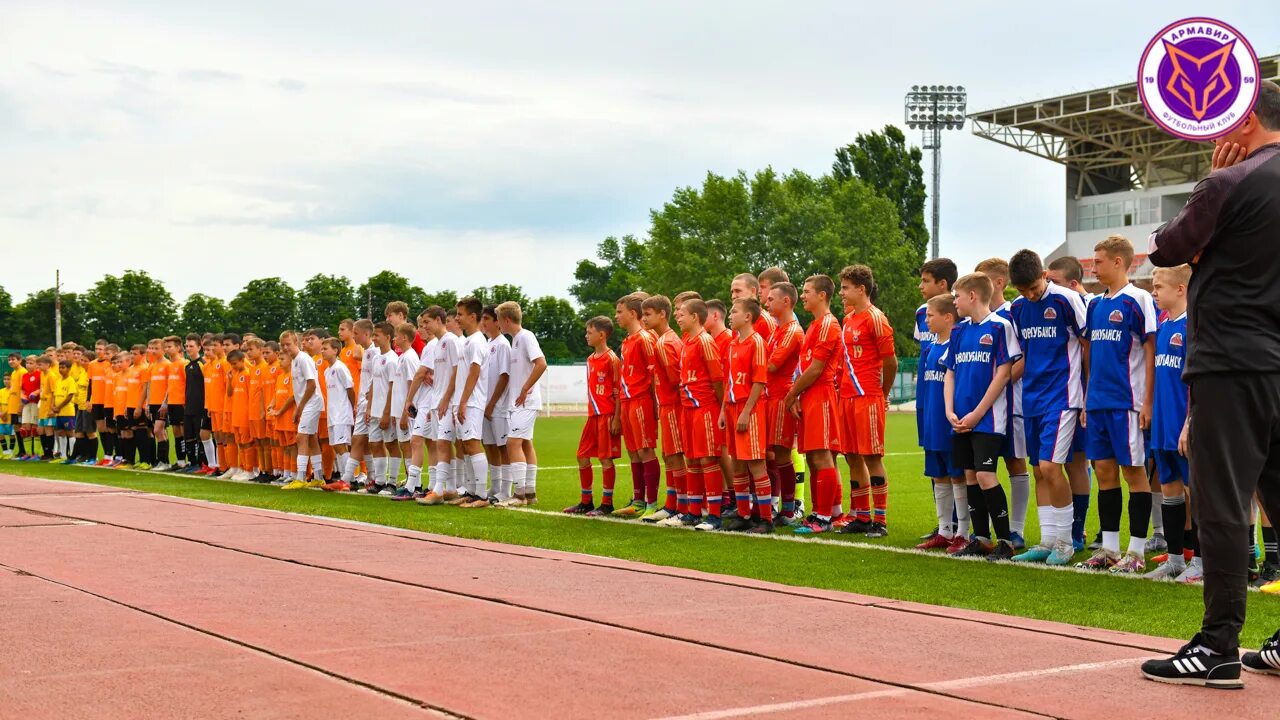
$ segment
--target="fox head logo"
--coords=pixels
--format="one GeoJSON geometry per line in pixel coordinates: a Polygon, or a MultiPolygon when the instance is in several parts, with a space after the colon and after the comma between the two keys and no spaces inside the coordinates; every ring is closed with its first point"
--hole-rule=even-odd
{"type": "Polygon", "coordinates": [[[1226,71],[1228,62],[1235,45],[1235,39],[1202,56],[1196,56],[1165,40],[1164,45],[1173,66],[1173,72],[1164,88],[1169,94],[1184,104],[1190,115],[1198,120],[1203,120],[1211,106],[1235,89],[1226,71]]]}

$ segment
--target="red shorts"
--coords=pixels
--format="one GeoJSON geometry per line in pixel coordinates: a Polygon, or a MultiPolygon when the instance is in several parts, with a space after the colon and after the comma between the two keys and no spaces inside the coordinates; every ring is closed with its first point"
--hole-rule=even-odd
{"type": "Polygon", "coordinates": [[[783,404],[783,397],[767,399],[767,425],[766,432],[769,445],[787,448],[794,448],[796,432],[796,419],[783,404]]]}
{"type": "Polygon", "coordinates": [[[660,406],[658,410],[661,429],[662,452],[664,456],[680,455],[684,452],[685,445],[682,438],[682,423],[683,407],[677,404],[660,406]]]}
{"type": "Polygon", "coordinates": [[[612,415],[596,415],[588,417],[583,429],[576,455],[578,459],[587,458],[614,459],[621,457],[620,437],[611,433],[609,427],[612,415]]]}
{"type": "Polygon", "coordinates": [[[800,396],[800,418],[798,424],[798,450],[803,453],[821,450],[839,450],[838,427],[835,414],[836,394],[833,387],[809,388],[800,396]]]}
{"type": "Polygon", "coordinates": [[[885,405],[883,396],[856,396],[852,398],[842,398],[838,400],[837,407],[839,446],[842,453],[869,456],[880,456],[884,454],[885,405]]]}
{"type": "Polygon", "coordinates": [[[737,424],[745,404],[730,404],[726,406],[726,438],[729,442],[729,450],[733,459],[739,461],[764,460],[766,456],[766,413],[762,402],[757,402],[756,406],[747,418],[748,422],[746,431],[738,431],[737,424]]]}
{"type": "Polygon", "coordinates": [[[635,451],[642,449],[654,449],[657,445],[657,420],[654,403],[652,398],[622,399],[621,412],[622,433],[628,450],[635,451]]]}
{"type": "Polygon", "coordinates": [[[685,407],[683,413],[682,435],[686,457],[695,459],[702,458],[719,458],[723,447],[723,434],[718,427],[719,407],[704,407],[695,408],[685,407]]]}
{"type": "Polygon", "coordinates": [[[296,430],[277,430],[277,438],[279,443],[282,447],[286,447],[296,445],[296,439],[297,435],[296,430]]]}

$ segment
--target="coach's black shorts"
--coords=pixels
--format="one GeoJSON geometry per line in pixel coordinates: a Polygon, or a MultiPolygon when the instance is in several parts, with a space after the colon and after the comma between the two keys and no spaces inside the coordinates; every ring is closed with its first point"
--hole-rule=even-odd
{"type": "Polygon", "coordinates": [[[1005,439],[1003,434],[979,432],[970,432],[953,435],[952,460],[955,465],[965,470],[995,473],[1005,439]]]}
{"type": "Polygon", "coordinates": [[[185,407],[181,405],[170,405],[167,409],[168,416],[166,421],[169,426],[176,428],[183,428],[185,431],[185,407]]]}
{"type": "Polygon", "coordinates": [[[207,431],[211,429],[211,424],[207,411],[202,409],[189,413],[184,413],[183,422],[184,436],[191,438],[197,438],[201,430],[207,431]]]}
{"type": "Polygon", "coordinates": [[[102,404],[92,404],[92,414],[95,421],[103,421],[111,419],[111,414],[102,404]]]}
{"type": "Polygon", "coordinates": [[[86,411],[82,410],[77,412],[75,417],[74,432],[82,434],[90,434],[96,431],[96,419],[92,411],[86,411]]]}

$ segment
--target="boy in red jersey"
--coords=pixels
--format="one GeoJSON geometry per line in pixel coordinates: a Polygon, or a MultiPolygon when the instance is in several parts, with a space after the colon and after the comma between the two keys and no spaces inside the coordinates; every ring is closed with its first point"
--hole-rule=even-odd
{"type": "MultiPolygon", "coordinates": [[[[728,310],[723,301],[716,299],[706,300],[708,311],[708,318],[704,329],[712,338],[718,352],[722,367],[727,374],[729,348],[735,336],[734,332],[730,331],[727,325],[728,310]]],[[[733,477],[734,465],[727,437],[721,447],[719,460],[722,476],[725,480],[725,489],[722,495],[722,520],[736,516],[736,508],[729,479],[733,477]]]]}
{"type": "Polygon", "coordinates": [[[633,483],[633,500],[631,504],[615,511],[613,515],[629,518],[639,517],[646,512],[656,510],[659,469],[656,453],[658,429],[655,397],[652,389],[654,368],[656,361],[656,334],[645,328],[641,321],[645,296],[630,294],[618,300],[615,315],[618,326],[628,334],[621,344],[621,362],[620,379],[622,432],[629,456],[633,483]]]}
{"type": "MultiPolygon", "coordinates": [[[[760,336],[767,346],[777,327],[777,321],[767,311],[767,302],[762,294],[768,291],[763,289],[760,280],[749,273],[742,273],[733,278],[730,288],[730,299],[735,302],[741,299],[749,299],[756,300],[761,307],[761,313],[759,318],[753,325],[753,330],[760,336]]],[[[781,281],[785,282],[785,276],[781,281]]]]}
{"type": "Polygon", "coordinates": [[[581,490],[580,503],[564,509],[564,513],[604,515],[613,512],[612,497],[615,479],[614,458],[620,457],[621,410],[618,399],[620,360],[607,343],[613,328],[612,320],[598,315],[587,322],[585,340],[594,352],[587,358],[587,382],[589,415],[581,436],[577,454],[581,490]],[[601,464],[603,485],[602,501],[598,513],[594,503],[591,458],[597,458],[601,464]]]}
{"type": "Polygon", "coordinates": [[[834,465],[833,452],[839,448],[835,415],[837,355],[840,338],[839,323],[828,308],[835,288],[833,281],[827,275],[814,275],[805,281],[801,295],[802,306],[815,317],[805,334],[798,365],[801,373],[784,399],[784,404],[798,420],[797,432],[800,452],[806,455],[807,466],[814,470],[812,489],[813,512],[795,532],[799,534],[817,534],[831,529],[832,508],[839,504],[839,477],[834,465]]]}
{"type": "Polygon", "coordinates": [[[683,349],[683,341],[669,325],[672,307],[668,297],[657,295],[645,299],[642,304],[643,312],[642,318],[646,328],[656,336],[653,386],[658,405],[658,415],[666,477],[666,492],[663,507],[648,510],[641,520],[654,523],[663,521],[687,511],[686,474],[681,424],[682,410],[679,391],[679,359],[683,349]]]}
{"type": "Polygon", "coordinates": [[[794,313],[794,307],[799,298],[796,289],[790,282],[780,281],[771,286],[768,295],[768,306],[777,326],[768,344],[766,434],[776,470],[770,474],[772,480],[776,477],[776,486],[772,488],[771,496],[780,498],[780,511],[774,522],[788,526],[794,520],[797,478],[792,456],[796,433],[796,419],[784,402],[793,385],[804,339],[804,333],[794,313]]]}
{"type": "Polygon", "coordinates": [[[752,328],[762,314],[759,303],[750,297],[734,301],[730,314],[730,323],[736,335],[729,348],[728,366],[729,374],[720,425],[726,430],[728,444],[734,460],[733,479],[737,516],[724,525],[724,529],[766,534],[772,531],[772,507],[771,486],[765,465],[766,451],[766,410],[767,356],[764,339],[752,328]],[[754,522],[750,519],[753,488],[760,518],[754,522]]]}
{"type": "Polygon", "coordinates": [[[688,300],[676,309],[675,317],[686,338],[680,359],[681,398],[683,409],[682,437],[687,460],[691,461],[687,470],[688,512],[675,518],[669,518],[660,523],[667,526],[684,525],[705,531],[721,530],[721,505],[723,489],[723,479],[718,462],[723,441],[718,425],[719,409],[723,403],[723,367],[714,342],[704,328],[708,315],[707,304],[701,300],[688,300]],[[708,508],[708,516],[704,522],[702,516],[704,497],[708,508]]]}
{"type": "Polygon", "coordinates": [[[871,269],[864,265],[852,265],[843,269],[840,275],[840,293],[846,312],[842,332],[843,369],[840,376],[838,410],[840,446],[850,469],[850,504],[852,520],[841,524],[840,533],[864,533],[871,538],[887,537],[887,479],[883,461],[885,418],[887,398],[896,377],[897,369],[893,330],[885,314],[871,303],[878,290],[871,269]],[[875,508],[872,516],[872,500],[875,508]]]}

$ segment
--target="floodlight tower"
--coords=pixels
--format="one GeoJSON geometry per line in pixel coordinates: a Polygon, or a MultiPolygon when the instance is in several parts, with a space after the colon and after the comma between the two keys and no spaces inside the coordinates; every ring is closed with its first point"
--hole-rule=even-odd
{"type": "Polygon", "coordinates": [[[904,120],[909,128],[923,130],[923,149],[932,150],[932,207],[931,258],[939,257],[939,229],[940,203],[939,190],[941,163],[940,155],[942,130],[959,130],[964,126],[967,95],[964,86],[938,85],[914,85],[905,97],[904,110],[904,120]]]}

